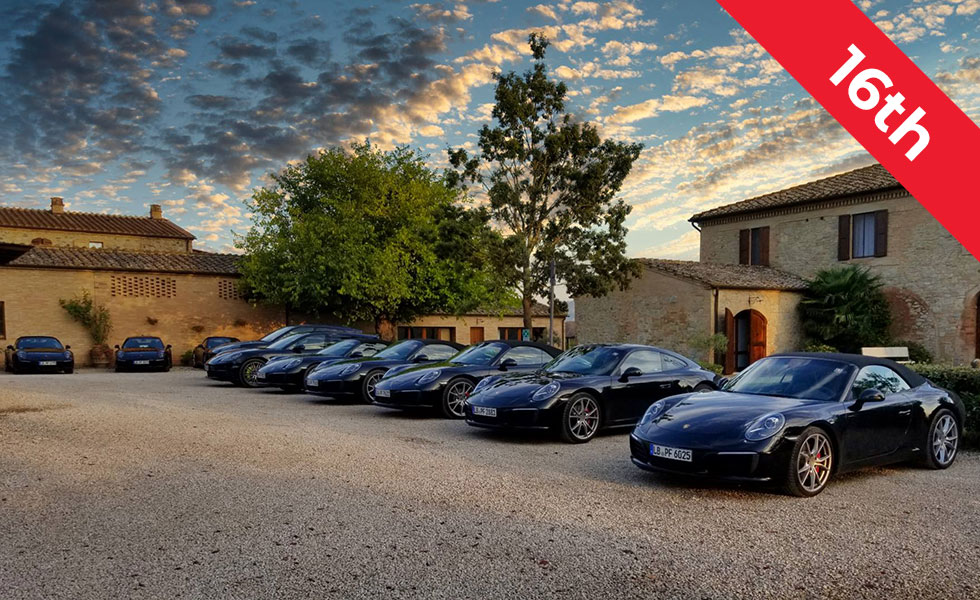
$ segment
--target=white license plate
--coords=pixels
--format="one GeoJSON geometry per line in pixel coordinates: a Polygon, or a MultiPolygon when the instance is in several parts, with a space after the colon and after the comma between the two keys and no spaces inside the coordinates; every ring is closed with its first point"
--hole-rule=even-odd
{"type": "Polygon", "coordinates": [[[375,392],[376,397],[390,398],[391,395],[390,390],[386,389],[376,389],[375,392]]]}
{"type": "Polygon", "coordinates": [[[40,361],[38,366],[56,366],[56,361],[40,361]]]}
{"type": "Polygon", "coordinates": [[[492,407],[473,406],[473,414],[478,416],[495,417],[497,416],[497,408],[492,407]]]}
{"type": "Polygon", "coordinates": [[[150,361],[148,360],[138,360],[133,362],[136,365],[149,365],[150,361]]]}
{"type": "Polygon", "coordinates": [[[650,450],[651,456],[662,458],[687,462],[692,462],[692,451],[688,449],[682,449],[650,444],[650,450]]]}
{"type": "Polygon", "coordinates": [[[306,382],[308,387],[318,387],[318,380],[307,380],[307,382],[306,382]]]}

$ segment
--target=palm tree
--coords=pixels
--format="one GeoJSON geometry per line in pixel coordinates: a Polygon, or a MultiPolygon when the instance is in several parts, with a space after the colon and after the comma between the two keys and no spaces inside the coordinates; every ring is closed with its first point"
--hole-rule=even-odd
{"type": "Polygon", "coordinates": [[[889,338],[888,330],[891,320],[889,307],[882,290],[883,282],[866,268],[851,265],[819,271],[809,284],[799,307],[804,333],[811,342],[824,343],[846,352],[859,352],[861,347],[885,344],[889,338]]]}

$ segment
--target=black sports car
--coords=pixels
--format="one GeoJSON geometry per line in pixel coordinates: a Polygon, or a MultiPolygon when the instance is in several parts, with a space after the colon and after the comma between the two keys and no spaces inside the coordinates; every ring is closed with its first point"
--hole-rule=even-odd
{"type": "Polygon", "coordinates": [[[350,358],[370,357],[387,347],[387,343],[379,340],[347,339],[333,343],[312,355],[286,356],[272,358],[257,373],[256,380],[259,385],[279,387],[285,391],[302,390],[307,373],[318,366],[332,364],[350,358]]]}
{"type": "Polygon", "coordinates": [[[316,332],[323,332],[328,334],[331,339],[340,339],[362,335],[362,331],[352,328],[340,326],[316,324],[303,324],[299,325],[291,325],[282,327],[264,336],[260,340],[238,341],[216,347],[205,352],[204,361],[205,363],[219,353],[228,351],[267,347],[288,336],[316,332]]]}
{"type": "Polygon", "coordinates": [[[116,345],[115,366],[116,372],[127,370],[157,369],[165,371],[169,371],[172,366],[172,354],[170,345],[165,345],[159,337],[147,336],[127,338],[121,346],[116,345]]]}
{"type": "Polygon", "coordinates": [[[5,350],[4,363],[5,371],[14,373],[37,372],[57,372],[72,373],[74,369],[74,358],[69,346],[65,346],[56,338],[48,336],[24,336],[17,339],[13,345],[8,345],[5,350]]]}
{"type": "Polygon", "coordinates": [[[321,350],[338,339],[327,332],[318,331],[316,332],[290,335],[280,339],[267,347],[257,348],[247,348],[221,352],[205,363],[205,371],[209,378],[231,382],[238,386],[256,387],[260,385],[256,378],[259,369],[274,357],[313,354],[321,350]]]}
{"type": "Polygon", "coordinates": [[[686,392],[704,392],[714,390],[719,377],[683,356],[651,346],[594,344],[578,346],[566,352],[536,373],[509,375],[486,379],[475,388],[463,406],[467,424],[480,427],[523,429],[556,429],[565,441],[575,443],[587,442],[602,428],[632,426],[639,420],[650,405],[664,397],[686,392]]]}
{"type": "Polygon", "coordinates": [[[432,339],[411,339],[401,341],[390,346],[372,357],[344,361],[310,371],[306,378],[305,389],[308,393],[331,397],[353,397],[369,403],[375,401],[374,392],[376,384],[390,368],[408,365],[433,363],[448,359],[464,347],[454,342],[432,339]]]}
{"type": "Polygon", "coordinates": [[[440,407],[444,416],[451,418],[463,418],[463,403],[471,391],[485,377],[513,372],[524,373],[538,370],[560,353],[557,348],[533,342],[502,340],[482,342],[471,346],[447,361],[426,365],[390,369],[376,385],[374,395],[375,404],[395,408],[440,407]]]}
{"type": "Polygon", "coordinates": [[[938,387],[906,367],[885,359],[843,354],[803,353],[778,355],[760,359],[724,385],[722,391],[704,394],[672,396],[652,405],[630,437],[633,462],[643,469],[778,482],[793,496],[812,496],[821,492],[834,474],[867,466],[918,458],[929,468],[942,469],[951,465],[956,455],[965,414],[964,404],[954,393],[938,387]]]}
{"type": "Polygon", "coordinates": [[[218,347],[223,345],[235,343],[240,341],[238,338],[217,336],[208,337],[193,349],[193,355],[192,366],[196,368],[203,368],[204,364],[211,357],[207,355],[218,347]]]}

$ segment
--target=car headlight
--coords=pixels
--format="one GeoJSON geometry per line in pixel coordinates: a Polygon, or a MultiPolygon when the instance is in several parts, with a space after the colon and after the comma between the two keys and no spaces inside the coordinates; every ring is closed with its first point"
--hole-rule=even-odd
{"type": "Polygon", "coordinates": [[[759,441],[767,439],[777,434],[782,429],[785,424],[785,418],[782,414],[776,413],[772,413],[764,416],[751,423],[748,428],[745,435],[746,440],[753,441],[759,441]]]}
{"type": "Polygon", "coordinates": [[[22,360],[26,360],[27,358],[27,353],[24,351],[18,351],[17,353],[17,357],[22,360]]]}
{"type": "Polygon", "coordinates": [[[659,400],[651,405],[644,414],[639,423],[641,426],[649,423],[663,414],[666,409],[666,404],[663,400],[659,400]]]}
{"type": "Polygon", "coordinates": [[[278,369],[285,370],[289,370],[293,369],[298,366],[302,363],[302,359],[289,359],[291,360],[278,361],[276,362],[281,363],[276,365],[278,369]]]}
{"type": "Polygon", "coordinates": [[[339,371],[338,375],[342,376],[346,376],[355,373],[360,367],[360,365],[356,363],[352,363],[344,367],[339,371]]]}
{"type": "Polygon", "coordinates": [[[496,378],[490,377],[486,377],[478,382],[470,394],[471,396],[489,387],[496,378]]]}
{"type": "Polygon", "coordinates": [[[557,382],[552,382],[536,390],[532,396],[533,400],[539,401],[548,399],[557,394],[560,389],[560,384],[557,382]]]}
{"type": "Polygon", "coordinates": [[[165,356],[165,351],[161,350],[157,352],[157,357],[160,358],[164,358],[165,356]]]}
{"type": "Polygon", "coordinates": [[[123,358],[124,356],[122,352],[120,351],[119,350],[116,354],[117,361],[123,358]]]}
{"type": "Polygon", "coordinates": [[[69,351],[65,351],[64,353],[64,357],[66,360],[70,360],[72,357],[72,353],[69,351]]]}
{"type": "Polygon", "coordinates": [[[436,369],[434,370],[428,370],[419,377],[416,381],[417,384],[422,385],[430,383],[438,378],[441,374],[441,369],[436,369]]]}

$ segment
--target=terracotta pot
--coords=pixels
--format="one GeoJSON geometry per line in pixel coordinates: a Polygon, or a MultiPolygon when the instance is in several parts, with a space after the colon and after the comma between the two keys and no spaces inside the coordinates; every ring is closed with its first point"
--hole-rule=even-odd
{"type": "Polygon", "coordinates": [[[106,368],[110,366],[113,353],[110,347],[104,344],[95,346],[90,350],[90,361],[92,366],[98,368],[106,368]]]}

